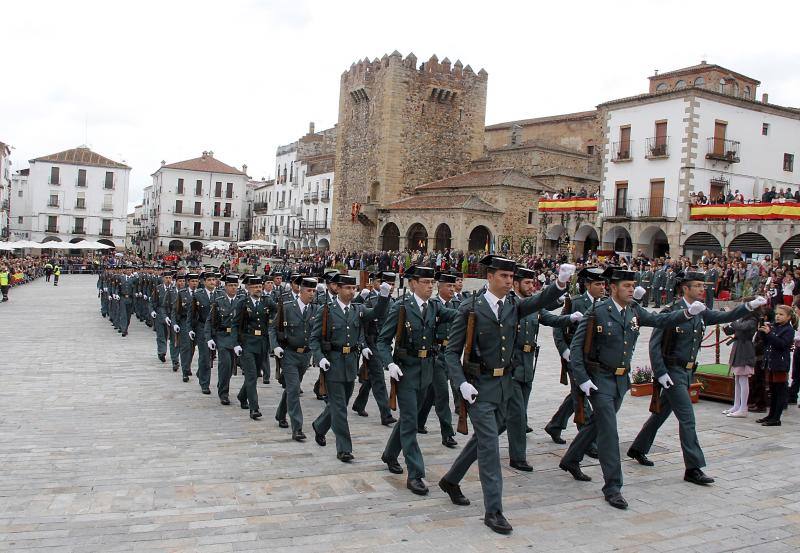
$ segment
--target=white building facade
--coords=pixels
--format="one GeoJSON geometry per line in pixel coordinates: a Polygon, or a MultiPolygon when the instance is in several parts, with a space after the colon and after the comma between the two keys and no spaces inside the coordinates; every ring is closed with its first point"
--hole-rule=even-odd
{"type": "Polygon", "coordinates": [[[0,141],[0,240],[7,240],[9,235],[10,227],[10,212],[9,208],[10,204],[11,186],[11,170],[10,147],[4,143],[0,141]]]}
{"type": "Polygon", "coordinates": [[[146,238],[142,248],[148,252],[201,250],[207,242],[221,240],[233,243],[247,238],[249,225],[247,199],[248,181],[245,164],[241,170],[215,159],[212,151],[202,152],[201,157],[170,164],[165,163],[152,175],[153,181],[150,198],[144,198],[142,206],[149,204],[148,224],[143,228],[146,238]]]}
{"type": "MultiPolygon", "coordinates": [[[[739,192],[747,202],[760,201],[765,187],[795,191],[800,187],[800,168],[794,169],[794,157],[800,150],[800,111],[752,99],[759,82],[745,77],[714,80],[715,87],[693,86],[695,80],[704,85],[704,77],[678,75],[678,87],[666,88],[640,96],[608,102],[598,107],[604,115],[605,145],[601,190],[601,250],[636,254],[639,250],[653,257],[687,255],[697,258],[705,249],[719,253],[725,250],[740,251],[746,255],[778,255],[788,238],[800,234],[800,226],[788,221],[760,221],[752,219],[704,219],[692,214],[692,207],[700,193],[713,201],[739,192]]],[[[696,65],[695,70],[708,70],[696,65]]]]}
{"type": "Polygon", "coordinates": [[[125,245],[130,167],[95,153],[85,146],[30,160],[30,168],[17,173],[12,180],[11,217],[11,238],[32,240],[37,242],[48,241],[75,242],[83,240],[96,241],[122,249],[125,245]]]}

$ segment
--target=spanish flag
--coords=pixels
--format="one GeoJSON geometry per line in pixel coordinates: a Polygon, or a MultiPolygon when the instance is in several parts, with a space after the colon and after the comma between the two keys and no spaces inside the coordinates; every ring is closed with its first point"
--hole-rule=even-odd
{"type": "Polygon", "coordinates": [[[565,199],[546,199],[539,200],[538,207],[538,211],[543,212],[560,212],[579,211],[596,212],[598,207],[598,198],[585,198],[573,197],[565,199]]]}
{"type": "Polygon", "coordinates": [[[743,204],[739,203],[706,205],[691,205],[690,210],[690,220],[715,220],[724,219],[739,220],[743,219],[758,220],[800,220],[800,203],[794,202],[784,203],[755,203],[743,204]]]}

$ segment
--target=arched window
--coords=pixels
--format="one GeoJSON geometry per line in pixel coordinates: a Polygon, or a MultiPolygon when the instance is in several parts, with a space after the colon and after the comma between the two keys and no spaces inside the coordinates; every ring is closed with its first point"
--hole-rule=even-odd
{"type": "Polygon", "coordinates": [[[736,84],[735,80],[732,84],[731,92],[732,94],[733,95],[738,97],[739,93],[739,87],[737,82],[736,84]]]}
{"type": "Polygon", "coordinates": [[[686,87],[686,82],[683,80],[678,80],[675,85],[675,88],[678,89],[682,89],[686,87]]]}
{"type": "Polygon", "coordinates": [[[694,86],[698,87],[702,87],[705,85],[705,81],[704,77],[700,76],[701,77],[697,77],[694,82],[694,86]]]}
{"type": "Polygon", "coordinates": [[[659,92],[666,91],[668,87],[667,83],[662,82],[657,85],[656,90],[657,91],[659,92]]]}
{"type": "Polygon", "coordinates": [[[725,81],[724,79],[720,79],[718,85],[718,92],[723,93],[725,93],[725,81]]]}
{"type": "Polygon", "coordinates": [[[750,99],[751,97],[751,90],[749,86],[745,86],[744,89],[743,93],[743,97],[746,99],[750,99]]]}

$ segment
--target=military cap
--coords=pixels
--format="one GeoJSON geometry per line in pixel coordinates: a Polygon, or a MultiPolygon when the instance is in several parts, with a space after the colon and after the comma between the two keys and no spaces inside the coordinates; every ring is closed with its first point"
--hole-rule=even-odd
{"type": "Polygon", "coordinates": [[[370,272],[368,276],[368,279],[371,280],[375,280],[380,278],[380,273],[378,272],[370,272]]]}
{"type": "Polygon", "coordinates": [[[584,267],[578,274],[578,279],[587,282],[598,282],[607,280],[609,277],[606,270],[604,270],[598,267],[584,267]]]}
{"type": "Polygon", "coordinates": [[[438,272],[435,276],[435,281],[442,283],[455,283],[456,279],[455,275],[445,272],[438,272]]]}
{"type": "Polygon", "coordinates": [[[239,280],[238,275],[234,274],[229,274],[225,276],[225,284],[233,283],[234,284],[238,284],[239,280]]]}
{"type": "Polygon", "coordinates": [[[172,277],[175,275],[175,271],[167,269],[166,269],[162,271],[162,276],[168,276],[172,277]]]}
{"type": "Polygon", "coordinates": [[[323,275],[323,280],[328,283],[335,282],[335,277],[339,274],[339,270],[333,270],[331,271],[325,272],[323,275]]]}
{"type": "Polygon", "coordinates": [[[691,268],[688,270],[682,271],[676,275],[676,282],[681,283],[693,281],[699,281],[703,282],[705,280],[705,276],[703,273],[696,271],[691,268]]]}
{"type": "Polygon", "coordinates": [[[463,273],[464,272],[452,270],[454,271],[451,271],[451,274],[455,275],[457,279],[463,279],[464,277],[463,273]]]}
{"type": "Polygon", "coordinates": [[[425,266],[416,266],[411,277],[412,278],[418,280],[421,278],[435,278],[436,272],[433,268],[425,266]]]}
{"type": "Polygon", "coordinates": [[[187,278],[187,274],[185,273],[180,273],[176,272],[175,277],[177,279],[181,279],[185,280],[187,278]]]}
{"type": "Polygon", "coordinates": [[[379,273],[379,277],[382,282],[386,282],[393,283],[396,281],[397,275],[395,272],[385,271],[379,273]]]}
{"type": "Polygon", "coordinates": [[[270,274],[264,274],[262,278],[264,282],[272,282],[274,281],[274,277],[270,274]]]}
{"type": "Polygon", "coordinates": [[[223,276],[221,272],[214,272],[213,274],[214,278],[219,279],[221,279],[223,276]]]}
{"type": "Polygon", "coordinates": [[[483,257],[479,262],[480,264],[492,269],[508,271],[516,271],[516,264],[513,260],[492,254],[483,257]]]}
{"type": "Polygon", "coordinates": [[[306,278],[302,275],[298,274],[293,274],[291,278],[292,283],[297,285],[301,285],[304,278],[306,278]]]}
{"type": "Polygon", "coordinates": [[[302,277],[300,284],[302,287],[309,288],[316,288],[316,287],[318,283],[317,279],[310,277],[302,277]]]}
{"type": "Polygon", "coordinates": [[[518,266],[513,277],[515,281],[516,280],[535,279],[537,275],[535,271],[523,266],[518,266]]]}
{"type": "Polygon", "coordinates": [[[249,275],[251,276],[247,277],[246,283],[248,286],[252,285],[256,285],[263,284],[263,280],[261,276],[249,275]]]}
{"type": "Polygon", "coordinates": [[[628,281],[636,281],[636,276],[634,271],[629,271],[622,269],[614,269],[611,273],[610,280],[611,282],[628,281]]]}
{"type": "Polygon", "coordinates": [[[188,273],[186,276],[187,279],[191,280],[196,279],[194,280],[199,279],[199,274],[197,273],[195,273],[191,272],[193,273],[188,273]]]}
{"type": "Polygon", "coordinates": [[[403,278],[409,279],[412,278],[416,267],[412,265],[405,270],[403,274],[403,278]]]}
{"type": "Polygon", "coordinates": [[[340,285],[356,285],[356,278],[351,276],[339,273],[336,276],[332,282],[336,283],[340,285]]]}

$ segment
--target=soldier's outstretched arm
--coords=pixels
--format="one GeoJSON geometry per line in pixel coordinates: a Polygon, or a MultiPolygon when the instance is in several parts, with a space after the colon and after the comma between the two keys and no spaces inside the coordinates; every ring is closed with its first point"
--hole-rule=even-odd
{"type": "Polygon", "coordinates": [[[370,308],[365,308],[362,316],[366,319],[374,319],[383,317],[387,310],[389,306],[390,301],[388,296],[379,296],[378,300],[374,307],[370,308]]]}
{"type": "Polygon", "coordinates": [[[554,302],[566,291],[566,287],[560,288],[557,282],[553,282],[538,293],[518,303],[519,318],[522,318],[535,312],[554,302]]]}
{"type": "Polygon", "coordinates": [[[707,309],[700,314],[706,324],[710,325],[731,322],[746,316],[750,311],[744,303],[742,303],[734,309],[729,311],[726,311],[707,309]]]}
{"type": "Polygon", "coordinates": [[[567,328],[571,323],[570,315],[556,315],[545,309],[539,311],[539,322],[543,325],[556,328],[567,328]]]}
{"type": "Polygon", "coordinates": [[[640,326],[645,326],[659,328],[663,328],[679,324],[686,321],[692,317],[686,309],[663,313],[652,313],[643,308],[638,304],[631,303],[630,306],[636,306],[638,320],[640,326]]]}

